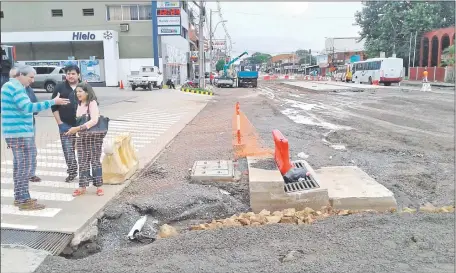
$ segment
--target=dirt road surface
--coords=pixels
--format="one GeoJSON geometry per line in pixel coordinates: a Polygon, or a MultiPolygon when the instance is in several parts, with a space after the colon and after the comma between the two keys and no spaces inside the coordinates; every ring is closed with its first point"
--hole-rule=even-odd
{"type": "Polygon", "coordinates": [[[205,185],[189,183],[188,170],[195,160],[233,159],[233,153],[231,145],[232,133],[231,125],[235,102],[239,101],[244,112],[267,144],[273,147],[271,131],[278,128],[289,140],[292,159],[305,158],[314,168],[342,165],[356,165],[394,192],[400,207],[415,207],[429,202],[437,206],[454,204],[454,93],[447,90],[425,93],[417,90],[392,88],[384,90],[357,92],[317,92],[289,87],[276,83],[262,83],[257,89],[219,89],[214,99],[175,139],[155,162],[146,168],[124,193],[107,208],[105,215],[99,222],[98,241],[89,243],[73,254],[71,259],[60,257],[49,257],[36,272],[72,272],[259,272],[356,272],[445,273],[454,272],[454,214],[371,214],[334,217],[306,226],[280,224],[249,228],[233,228],[211,231],[184,231],[185,227],[193,223],[214,218],[221,218],[248,210],[248,184],[244,181],[237,183],[209,183],[205,185]],[[179,227],[182,234],[174,238],[160,239],[150,244],[128,242],[125,235],[142,214],[149,214],[148,229],[153,233],[153,220],[179,227]]]}

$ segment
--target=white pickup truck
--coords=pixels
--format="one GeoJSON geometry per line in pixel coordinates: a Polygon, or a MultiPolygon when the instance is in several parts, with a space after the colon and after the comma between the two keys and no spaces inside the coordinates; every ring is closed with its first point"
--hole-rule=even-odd
{"type": "Polygon", "coordinates": [[[141,66],[139,71],[136,76],[132,71],[132,75],[128,76],[128,81],[133,91],[138,87],[142,87],[145,91],[147,89],[151,90],[155,88],[161,89],[163,85],[163,75],[156,66],[141,66]]]}

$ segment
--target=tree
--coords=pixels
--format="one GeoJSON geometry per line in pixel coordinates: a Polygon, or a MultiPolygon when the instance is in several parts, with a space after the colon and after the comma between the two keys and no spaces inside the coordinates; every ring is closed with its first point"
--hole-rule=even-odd
{"type": "Polygon", "coordinates": [[[442,65],[454,67],[455,63],[455,43],[444,50],[442,56],[442,65]]]}
{"type": "Polygon", "coordinates": [[[300,49],[295,52],[299,60],[298,63],[301,64],[308,64],[313,65],[311,64],[316,64],[316,58],[309,53],[310,50],[306,50],[300,49]]]}
{"type": "Polygon", "coordinates": [[[246,61],[251,64],[263,64],[269,62],[272,57],[270,54],[255,52],[255,53],[250,56],[251,57],[246,58],[246,61]]]}
{"type": "Polygon", "coordinates": [[[222,70],[223,70],[225,64],[225,60],[223,59],[221,59],[217,61],[216,66],[216,71],[218,72],[222,70]]]}
{"type": "Polygon", "coordinates": [[[414,35],[417,31],[417,52],[419,52],[420,42],[420,38],[424,33],[436,29],[455,25],[455,5],[454,1],[425,2],[417,1],[412,2],[404,1],[364,1],[362,10],[355,13],[355,23],[361,27],[360,36],[360,40],[364,39],[365,50],[369,58],[378,57],[380,52],[385,52],[391,56],[394,46],[397,57],[408,60],[410,36],[411,32],[414,35]]]}

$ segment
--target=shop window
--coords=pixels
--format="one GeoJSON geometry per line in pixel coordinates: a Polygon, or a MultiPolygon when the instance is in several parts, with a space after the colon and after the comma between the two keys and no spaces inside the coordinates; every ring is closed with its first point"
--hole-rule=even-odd
{"type": "Polygon", "coordinates": [[[152,9],[151,5],[108,5],[107,8],[107,21],[131,21],[152,20],[152,9]]]}
{"type": "Polygon", "coordinates": [[[51,11],[52,17],[63,17],[63,10],[61,9],[52,9],[51,11]]]}
{"type": "Polygon", "coordinates": [[[90,9],[82,9],[83,13],[83,16],[94,16],[94,9],[92,8],[88,8],[90,9]]]}

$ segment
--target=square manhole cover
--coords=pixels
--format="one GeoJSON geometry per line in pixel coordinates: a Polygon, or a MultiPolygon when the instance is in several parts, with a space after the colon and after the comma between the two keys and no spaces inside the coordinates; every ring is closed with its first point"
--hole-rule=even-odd
{"type": "Polygon", "coordinates": [[[197,161],[195,162],[191,171],[191,179],[195,181],[234,181],[234,167],[232,161],[220,160],[216,161],[197,161]]]}

